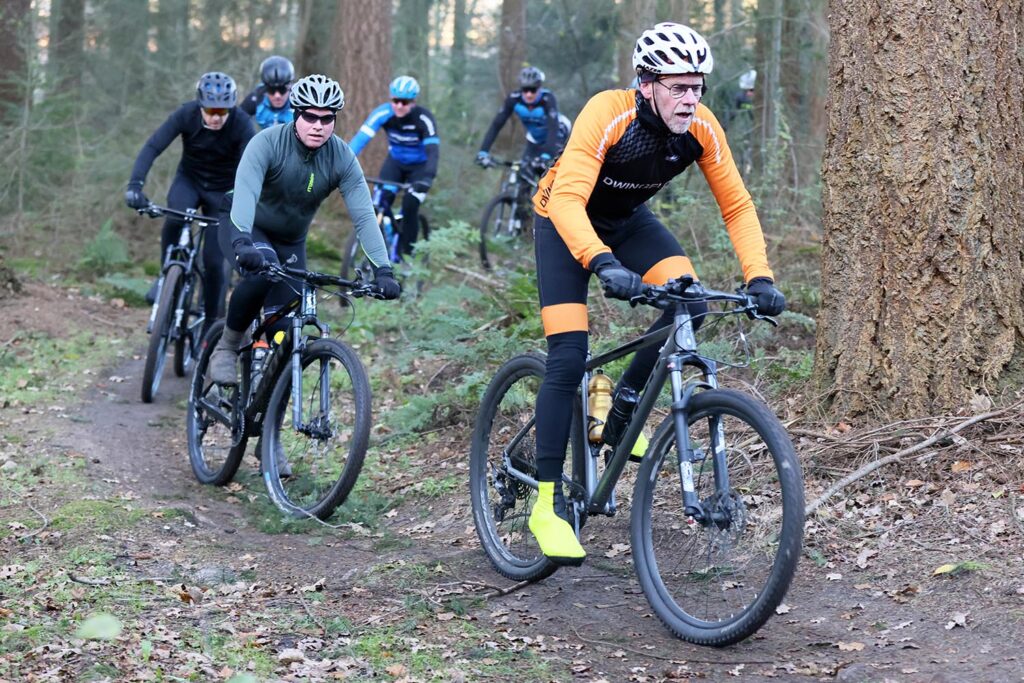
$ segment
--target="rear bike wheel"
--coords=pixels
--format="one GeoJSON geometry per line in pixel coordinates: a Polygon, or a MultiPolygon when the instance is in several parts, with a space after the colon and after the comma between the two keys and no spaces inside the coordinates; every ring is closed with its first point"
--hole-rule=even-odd
{"type": "Polygon", "coordinates": [[[694,450],[693,476],[696,493],[710,520],[698,521],[684,512],[675,431],[671,416],[662,423],[644,456],[635,486],[631,519],[631,547],[637,575],[645,596],[663,623],[676,636],[691,643],[721,647],[746,639],[765,623],[783,599],[796,570],[803,537],[804,503],[801,469],[790,439],[779,421],[766,406],[747,395],[732,390],[711,390],[693,395],[688,410],[691,446],[694,450]],[[728,490],[718,491],[717,478],[728,473],[728,490]]]}
{"type": "MultiPolygon", "coordinates": [[[[536,354],[524,354],[513,358],[504,364],[493,377],[481,402],[472,439],[470,459],[470,494],[475,527],[482,546],[495,569],[508,579],[536,581],[546,578],[559,568],[545,557],[528,527],[528,519],[536,498],[536,488],[515,478],[508,473],[505,452],[514,468],[536,479],[536,431],[535,422],[536,400],[545,372],[545,358],[536,354]]],[[[577,452],[581,437],[579,411],[575,410],[570,435],[573,463],[583,456],[577,452]]]]}
{"type": "Polygon", "coordinates": [[[177,305],[182,312],[175,336],[174,359],[174,371],[177,377],[184,377],[191,368],[196,355],[196,350],[199,345],[201,331],[205,321],[203,287],[203,279],[194,270],[184,283],[177,305]]]}
{"type": "Polygon", "coordinates": [[[284,513],[301,518],[312,516],[325,520],[342,504],[355,484],[366,454],[371,426],[371,391],[366,371],[355,352],[347,345],[335,339],[318,339],[308,344],[301,356],[302,378],[301,425],[294,425],[295,398],[292,389],[293,357],[280,373],[269,401],[263,425],[261,457],[264,482],[273,501],[284,513]],[[287,460],[291,476],[281,478],[281,457],[287,460]]]}
{"type": "Polygon", "coordinates": [[[200,351],[191,383],[188,402],[186,424],[189,458],[192,469],[197,479],[204,484],[224,485],[231,481],[239,466],[245,451],[248,437],[242,416],[240,386],[222,387],[207,381],[206,374],[211,354],[223,332],[224,320],[219,320],[211,326],[210,330],[200,344],[200,351]]]}
{"type": "Polygon", "coordinates": [[[171,265],[164,275],[156,316],[151,332],[143,374],[141,392],[141,398],[144,403],[152,403],[160,385],[167,355],[167,348],[173,324],[176,303],[181,289],[181,281],[184,270],[181,265],[171,265]]]}
{"type": "Polygon", "coordinates": [[[342,264],[340,273],[340,277],[349,280],[353,279],[357,268],[365,273],[369,266],[369,262],[361,251],[359,242],[356,234],[354,231],[346,242],[343,252],[342,264]]]}
{"type": "Polygon", "coordinates": [[[530,240],[523,237],[532,234],[532,208],[527,215],[524,209],[529,208],[520,206],[515,197],[509,194],[502,194],[493,198],[485,208],[480,225],[480,235],[479,252],[482,264],[485,269],[513,269],[522,264],[524,251],[530,240]]]}

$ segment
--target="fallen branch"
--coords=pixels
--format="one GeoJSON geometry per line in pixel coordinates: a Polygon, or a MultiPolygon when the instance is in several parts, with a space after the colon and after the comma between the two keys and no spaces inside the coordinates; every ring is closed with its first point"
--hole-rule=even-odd
{"type": "Polygon", "coordinates": [[[974,416],[962,422],[954,428],[938,432],[931,437],[913,446],[906,448],[886,457],[867,464],[832,485],[817,499],[805,507],[805,516],[810,516],[836,493],[874,471],[930,446],[957,433],[970,426],[1004,414],[1011,410],[1018,408],[1020,403],[1009,407],[974,416]]]}
{"type": "Polygon", "coordinates": [[[30,533],[19,536],[19,540],[24,540],[36,536],[47,528],[48,528],[49,522],[46,516],[34,507],[29,500],[24,499],[24,501],[31,510],[42,519],[43,525],[30,533]]]}
{"type": "Polygon", "coordinates": [[[506,285],[505,283],[486,276],[471,270],[463,268],[450,264],[445,264],[445,269],[479,280],[493,287],[500,289],[504,289],[506,285]]]}

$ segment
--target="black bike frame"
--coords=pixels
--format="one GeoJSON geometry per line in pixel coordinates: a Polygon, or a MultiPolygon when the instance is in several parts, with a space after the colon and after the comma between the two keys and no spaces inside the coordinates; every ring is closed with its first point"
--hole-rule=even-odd
{"type": "MultiPolygon", "coordinates": [[[[216,225],[218,221],[197,214],[195,209],[189,209],[184,212],[159,207],[159,215],[172,214],[183,221],[182,229],[177,242],[168,246],[157,290],[156,300],[152,306],[147,331],[151,331],[157,314],[165,276],[169,268],[174,265],[179,265],[183,268],[184,276],[182,291],[179,301],[186,301],[194,283],[193,277],[198,277],[205,285],[204,274],[198,269],[194,269],[196,259],[206,228],[211,225],[216,225]],[[192,228],[194,223],[199,229],[193,235],[192,228]]],[[[175,311],[175,316],[170,332],[170,340],[176,340],[184,311],[178,306],[175,311]]],[[[200,316],[194,325],[202,325],[204,316],[200,316]]]]}
{"type": "MultiPolygon", "coordinates": [[[[585,457],[583,503],[576,502],[590,514],[612,515],[615,511],[614,488],[629,458],[631,449],[653,409],[667,380],[671,383],[671,414],[675,431],[681,490],[686,513],[699,522],[707,521],[704,508],[696,494],[693,478],[693,464],[704,460],[706,456],[700,449],[694,449],[689,441],[688,404],[695,390],[717,388],[717,364],[712,360],[699,355],[691,317],[685,304],[677,303],[672,324],[587,360],[581,385],[580,398],[584,423],[577,438],[581,439],[580,448],[585,457]],[[642,391],[634,413],[605,467],[602,477],[597,476],[597,456],[600,449],[592,447],[588,440],[588,386],[592,371],[646,347],[664,342],[655,365],[642,391]],[[702,377],[684,382],[683,372],[686,365],[697,367],[702,377]]],[[[724,436],[720,417],[712,416],[710,425],[711,451],[717,492],[729,492],[729,479],[725,461],[724,436]]],[[[504,464],[509,475],[535,488],[537,480],[513,466],[510,453],[535,425],[534,416],[504,449],[504,464]]],[[[745,302],[745,296],[714,292],[706,300],[745,302]]],[[[571,480],[566,479],[565,483],[577,489],[571,480]]]]}

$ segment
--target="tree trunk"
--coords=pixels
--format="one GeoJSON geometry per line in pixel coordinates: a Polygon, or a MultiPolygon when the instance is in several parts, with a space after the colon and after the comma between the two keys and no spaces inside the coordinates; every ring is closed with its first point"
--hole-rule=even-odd
{"type": "Polygon", "coordinates": [[[81,82],[83,55],[84,0],[53,0],[51,7],[51,17],[50,36],[52,49],[50,62],[51,92],[65,94],[67,88],[77,88],[81,82]]]}
{"type": "Polygon", "coordinates": [[[636,42],[642,32],[656,23],[657,0],[625,0],[620,6],[618,40],[619,47],[617,52],[618,60],[617,74],[619,87],[627,87],[632,81],[636,75],[632,63],[633,53],[636,42]]]}
{"type": "Polygon", "coordinates": [[[522,0],[503,0],[502,4],[499,43],[499,79],[502,96],[518,87],[517,77],[519,72],[526,64],[526,2],[522,0]]]}
{"type": "Polygon", "coordinates": [[[1024,170],[1024,125],[1019,96],[1024,88],[1024,55],[1019,48],[1024,5],[998,0],[937,0],[926,4],[881,2],[851,3],[833,0],[830,5],[831,46],[828,136],[823,164],[824,230],[815,376],[836,415],[879,413],[890,419],[961,409],[974,392],[991,389],[1024,342],[1022,245],[1024,241],[1024,170]]]}
{"type": "Polygon", "coordinates": [[[331,73],[333,69],[333,58],[331,54],[331,47],[334,43],[331,37],[331,29],[334,24],[337,4],[336,0],[303,0],[302,17],[296,43],[295,58],[296,76],[299,77],[315,73],[331,73]]]}
{"type": "MultiPolygon", "coordinates": [[[[391,78],[392,8],[390,0],[370,0],[362,3],[349,0],[338,0],[333,35],[337,37],[335,41],[335,72],[345,94],[346,105],[339,115],[335,134],[349,141],[370,112],[388,97],[388,84],[391,78]]],[[[387,153],[385,141],[376,139],[361,153],[360,162],[368,174],[376,175],[387,153]]]]}
{"type": "MultiPolygon", "coordinates": [[[[430,12],[432,0],[400,0],[398,13],[395,20],[395,29],[393,62],[395,75],[409,75],[417,78],[421,85],[421,89],[426,89],[429,81],[429,58],[430,12]]],[[[421,98],[426,99],[425,91],[421,98]]]]}
{"type": "MultiPolygon", "coordinates": [[[[26,51],[33,44],[27,28],[31,25],[29,14],[31,0],[7,0],[0,8],[0,102],[20,104],[28,80],[26,51]]],[[[0,122],[8,115],[4,108],[0,108],[0,122]]]]}
{"type": "Polygon", "coordinates": [[[454,91],[458,93],[465,81],[466,75],[466,37],[470,24],[470,18],[467,13],[466,0],[454,0],[453,31],[453,39],[451,51],[451,57],[450,76],[454,91]]]}
{"type": "Polygon", "coordinates": [[[189,29],[189,0],[159,0],[159,8],[157,18],[157,39],[158,57],[160,65],[179,65],[185,63],[188,53],[189,29]]]}

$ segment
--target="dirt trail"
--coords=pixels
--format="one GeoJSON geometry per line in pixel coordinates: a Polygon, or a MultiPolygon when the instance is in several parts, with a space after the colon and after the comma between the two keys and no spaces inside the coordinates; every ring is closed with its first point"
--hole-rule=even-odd
{"type": "MultiPolygon", "coordinates": [[[[959,519],[942,519],[936,508],[904,526],[886,523],[852,538],[841,522],[809,526],[808,542],[820,564],[805,557],[786,601],[789,610],[774,617],[753,639],[721,651],[695,647],[672,638],[648,609],[626,556],[604,557],[612,542],[628,542],[628,510],[615,518],[592,520],[584,537],[592,557],[578,570],[561,570],[543,582],[491,599],[455,618],[470,620],[503,648],[529,648],[540,657],[554,659],[554,671],[583,680],[716,680],[967,681],[1024,681],[1021,645],[1024,640],[1024,538],[1014,530],[1000,543],[987,543],[983,528],[972,534],[959,519]],[[950,577],[931,577],[931,570],[952,557],[978,559],[991,569],[950,577]],[[955,624],[955,613],[967,614],[962,624],[955,624]]],[[[378,533],[367,535],[347,529],[323,531],[323,541],[312,545],[310,534],[263,533],[254,522],[252,508],[265,494],[254,477],[235,495],[198,484],[191,474],[185,449],[183,405],[188,385],[168,371],[155,403],[146,406],[137,398],[143,360],[136,358],[105,372],[66,420],[48,414],[8,423],[8,429],[46,433],[52,448],[73,450],[85,456],[86,476],[145,509],[180,509],[181,519],[155,528],[152,536],[135,539],[134,554],[170,543],[170,550],[134,564],[139,575],[217,567],[236,572],[255,565],[259,582],[302,586],[326,577],[323,600],[314,607],[315,616],[344,615],[355,625],[379,626],[405,620],[410,598],[427,596],[441,611],[437,621],[428,622],[418,635],[427,643],[447,629],[446,597],[472,598],[475,583],[503,587],[509,583],[492,570],[473,536],[465,487],[428,499],[410,492],[380,526],[402,542],[389,549],[378,533]],[[415,581],[402,581],[402,568],[415,564],[431,569],[415,581]]],[[[127,310],[117,314],[125,328],[140,324],[143,313],[127,310]]],[[[379,481],[371,487],[392,496],[379,481]]],[[[466,474],[455,462],[450,473],[466,474]]]]}

